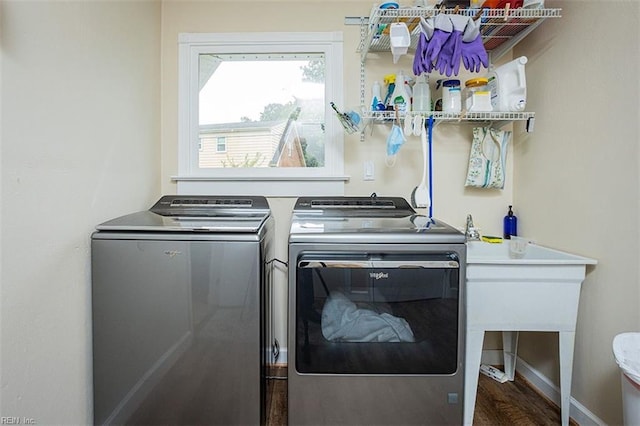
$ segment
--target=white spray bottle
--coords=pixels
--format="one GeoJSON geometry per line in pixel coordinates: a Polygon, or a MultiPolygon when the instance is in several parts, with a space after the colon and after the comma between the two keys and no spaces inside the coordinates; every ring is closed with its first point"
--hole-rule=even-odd
{"type": "Polygon", "coordinates": [[[374,81],[372,88],[372,92],[371,109],[373,111],[385,111],[385,105],[383,100],[381,96],[381,87],[379,81],[374,81]]]}
{"type": "Polygon", "coordinates": [[[396,84],[391,99],[395,110],[399,112],[411,112],[411,106],[410,95],[406,92],[405,77],[402,71],[399,71],[395,78],[396,84]]]}

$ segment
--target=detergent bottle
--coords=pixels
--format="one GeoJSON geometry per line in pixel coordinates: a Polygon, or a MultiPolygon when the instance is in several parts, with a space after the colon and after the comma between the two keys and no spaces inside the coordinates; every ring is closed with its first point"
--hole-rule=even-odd
{"type": "Polygon", "coordinates": [[[405,77],[402,71],[399,71],[396,76],[395,81],[395,87],[392,96],[392,104],[395,110],[406,113],[411,111],[411,106],[410,95],[407,93],[405,81],[406,81],[405,77]]]}
{"type": "Polygon", "coordinates": [[[514,60],[498,67],[491,69],[488,75],[488,80],[487,87],[491,93],[491,104],[494,111],[507,112],[519,112],[524,111],[526,104],[526,89],[525,66],[528,60],[524,55],[514,60]]]}

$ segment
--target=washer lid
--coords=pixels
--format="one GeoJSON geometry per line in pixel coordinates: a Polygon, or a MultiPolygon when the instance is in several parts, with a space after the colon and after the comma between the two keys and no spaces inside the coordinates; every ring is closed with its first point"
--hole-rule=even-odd
{"type": "Polygon", "coordinates": [[[148,210],[119,217],[98,225],[96,229],[100,231],[143,231],[166,232],[217,232],[256,233],[271,215],[266,198],[259,196],[243,197],[221,196],[164,196],[148,210]]]}
{"type": "Polygon", "coordinates": [[[116,218],[96,226],[97,231],[137,231],[160,232],[202,232],[235,233],[257,233],[270,214],[259,214],[248,216],[206,217],[186,216],[164,216],[148,211],[143,211],[116,218]]]}
{"type": "Polygon", "coordinates": [[[307,242],[330,242],[350,244],[355,243],[464,243],[466,237],[459,231],[443,222],[421,215],[413,215],[397,218],[346,217],[338,218],[301,216],[295,213],[292,219],[289,238],[289,243],[307,242]]]}
{"type": "Polygon", "coordinates": [[[300,216],[349,217],[404,217],[417,214],[415,211],[404,198],[398,197],[382,197],[372,196],[370,197],[304,197],[298,198],[294,207],[294,213],[300,216]]]}
{"type": "Polygon", "coordinates": [[[293,243],[300,242],[377,243],[464,243],[464,234],[445,223],[417,213],[404,198],[396,197],[319,197],[315,198],[303,197],[297,200],[291,222],[289,241],[293,243]]]}
{"type": "Polygon", "coordinates": [[[267,213],[269,212],[269,206],[265,197],[261,196],[200,196],[166,195],[159,200],[150,209],[151,212],[164,216],[184,216],[207,217],[226,217],[249,216],[267,213]]]}

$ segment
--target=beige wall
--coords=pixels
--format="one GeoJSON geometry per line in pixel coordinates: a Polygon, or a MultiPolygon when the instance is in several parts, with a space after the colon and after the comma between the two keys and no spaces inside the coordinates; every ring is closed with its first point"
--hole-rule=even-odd
{"type": "Polygon", "coordinates": [[[89,236],[96,224],[118,215],[146,208],[159,196],[159,121],[160,3],[148,2],[46,1],[1,1],[1,105],[0,139],[2,156],[1,221],[1,390],[0,415],[26,417],[41,425],[90,425],[92,418],[90,287],[90,259],[89,236]]]}
{"type": "MultiPolygon", "coordinates": [[[[613,359],[611,342],[614,336],[622,331],[640,331],[639,245],[639,119],[640,5],[637,1],[596,2],[592,1],[548,2],[563,9],[563,19],[547,23],[518,46],[517,53],[529,54],[531,60],[527,65],[530,108],[538,112],[535,133],[519,141],[515,147],[514,198],[520,209],[522,232],[545,244],[598,259],[599,265],[590,269],[582,290],[576,339],[572,396],[609,424],[622,424],[619,371],[613,359]]],[[[557,338],[553,334],[532,333],[521,336],[520,355],[557,383],[557,338]]]]}

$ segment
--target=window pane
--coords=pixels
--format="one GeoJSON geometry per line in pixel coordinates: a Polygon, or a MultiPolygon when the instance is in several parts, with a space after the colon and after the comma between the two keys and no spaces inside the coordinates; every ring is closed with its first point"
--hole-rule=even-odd
{"type": "Polygon", "coordinates": [[[218,137],[217,142],[217,152],[226,152],[226,138],[224,137],[218,137]]]}
{"type": "Polygon", "coordinates": [[[200,168],[255,167],[325,167],[325,133],[324,129],[325,93],[325,60],[322,54],[258,55],[249,54],[227,55],[201,54],[199,58],[199,132],[201,146],[198,163],[200,168]]]}

